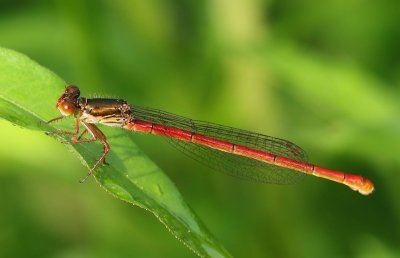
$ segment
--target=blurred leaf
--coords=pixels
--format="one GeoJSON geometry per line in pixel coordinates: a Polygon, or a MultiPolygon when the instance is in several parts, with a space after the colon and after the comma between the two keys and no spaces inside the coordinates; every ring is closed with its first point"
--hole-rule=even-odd
{"type": "Polygon", "coordinates": [[[387,91],[384,84],[355,65],[350,63],[342,62],[337,62],[318,56],[310,54],[293,44],[283,41],[277,41],[265,52],[267,62],[276,75],[284,81],[288,91],[292,94],[298,96],[299,100],[303,101],[314,109],[322,110],[325,112],[330,111],[332,115],[337,115],[344,116],[358,123],[374,125],[391,120],[397,116],[398,104],[397,98],[393,96],[393,92],[387,91]],[[364,112],[366,107],[368,107],[368,112],[364,112]]]}
{"type": "MultiPolygon", "coordinates": [[[[187,205],[174,185],[160,169],[152,162],[137,148],[132,139],[132,133],[115,128],[105,128],[104,132],[110,137],[109,142],[112,147],[108,160],[110,165],[99,168],[95,173],[95,177],[103,188],[117,198],[145,209],[153,213],[167,228],[173,235],[199,256],[230,257],[229,253],[218,243],[202,224],[187,205]]],[[[55,131],[54,127],[41,123],[57,116],[54,106],[55,102],[63,90],[65,84],[63,80],[50,71],[42,67],[25,56],[11,50],[0,48],[0,89],[0,117],[20,126],[34,130],[49,131],[55,131]]],[[[88,168],[99,154],[100,146],[94,144],[66,145],[88,168]]],[[[69,138],[57,135],[57,139],[65,141],[69,138]]]]}

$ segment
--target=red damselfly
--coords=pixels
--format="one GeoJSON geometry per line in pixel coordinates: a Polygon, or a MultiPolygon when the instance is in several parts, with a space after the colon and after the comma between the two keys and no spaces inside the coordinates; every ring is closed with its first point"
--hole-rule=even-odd
{"type": "Polygon", "coordinates": [[[133,131],[166,136],[174,146],[189,156],[218,170],[228,174],[258,182],[284,184],[296,182],[302,175],[307,174],[331,180],[348,186],[352,189],[366,195],[371,193],[374,189],[373,183],[364,177],[324,168],[307,163],[307,155],[300,147],[286,140],[221,125],[189,119],[156,109],[139,107],[134,105],[129,105],[124,99],[90,98],[80,97],[80,91],[77,86],[71,85],[66,87],[65,91],[57,101],[56,107],[63,115],[47,122],[50,123],[61,119],[72,114],[75,120],[75,128],[74,132],[64,131],[58,131],[54,133],[74,135],[71,139],[72,143],[77,143],[101,141],[104,148],[101,156],[81,182],[85,181],[102,162],[104,163],[110,148],[106,137],[95,124],[119,127],[133,131]],[[91,139],[81,139],[85,133],[89,133],[92,137],[91,139]],[[84,128],[83,132],[78,136],[81,124],[84,128]]]}

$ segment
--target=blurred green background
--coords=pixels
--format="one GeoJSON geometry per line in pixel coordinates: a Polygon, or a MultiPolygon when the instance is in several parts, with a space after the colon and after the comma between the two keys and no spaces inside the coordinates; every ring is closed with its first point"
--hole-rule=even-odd
{"type": "MultiPolygon", "coordinates": [[[[206,1],[132,1],[0,0],[0,45],[22,52],[53,71],[70,83],[80,85],[83,96],[122,97],[138,105],[153,107],[185,116],[259,132],[290,140],[300,145],[308,152],[310,162],[329,168],[361,174],[376,183],[376,191],[367,198],[338,184],[311,177],[293,186],[262,185],[246,182],[217,173],[179,153],[160,138],[137,134],[137,143],[172,179],[188,203],[209,229],[235,257],[400,257],[400,203],[397,191],[400,180],[399,136],[400,58],[400,21],[398,17],[400,2],[393,0],[369,2],[355,0],[299,1],[224,0],[206,1]]],[[[42,134],[17,128],[1,119],[0,124],[0,257],[196,257],[167,231],[150,213],[117,200],[99,188],[93,179],[82,185],[76,182],[88,171],[63,145],[42,134]]],[[[49,106],[58,117],[53,101],[49,106]]]]}

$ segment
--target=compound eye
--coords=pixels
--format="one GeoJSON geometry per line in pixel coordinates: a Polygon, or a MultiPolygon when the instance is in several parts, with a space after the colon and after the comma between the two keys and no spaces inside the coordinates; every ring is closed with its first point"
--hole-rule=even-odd
{"type": "Polygon", "coordinates": [[[75,109],[76,109],[74,105],[71,103],[67,101],[62,101],[57,105],[57,109],[65,116],[68,116],[74,113],[75,109]]]}

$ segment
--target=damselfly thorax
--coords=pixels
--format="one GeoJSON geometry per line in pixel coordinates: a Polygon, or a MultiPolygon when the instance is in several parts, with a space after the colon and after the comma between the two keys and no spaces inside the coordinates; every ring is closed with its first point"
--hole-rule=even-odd
{"type": "Polygon", "coordinates": [[[79,117],[79,120],[85,123],[89,123],[94,124],[100,123],[109,126],[123,127],[133,119],[131,115],[131,108],[124,99],[113,99],[99,98],[93,99],[83,98],[79,98],[78,103],[81,113],[79,117]]]}

